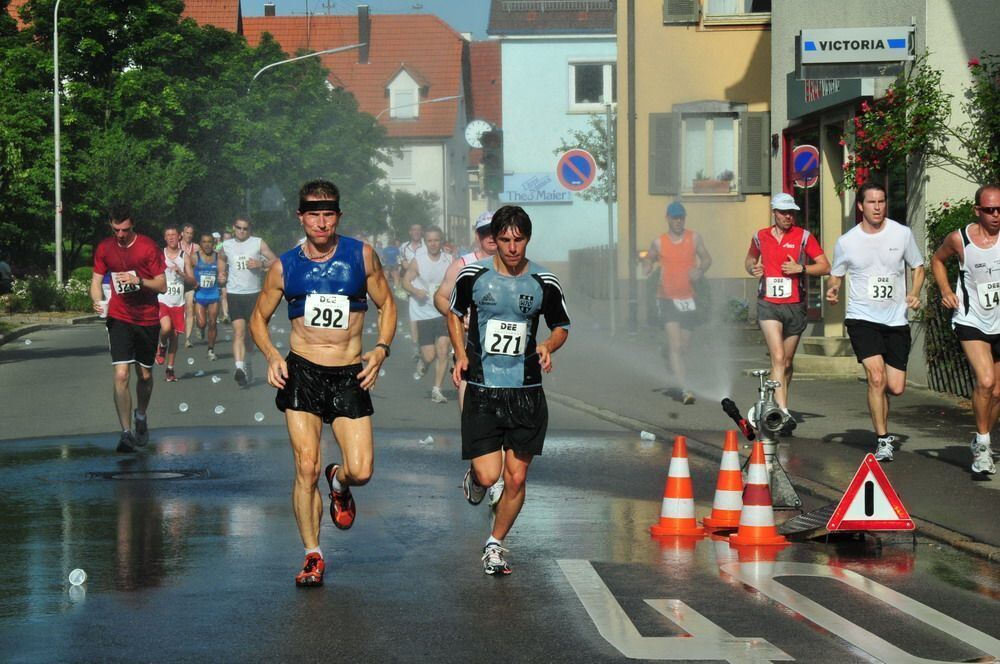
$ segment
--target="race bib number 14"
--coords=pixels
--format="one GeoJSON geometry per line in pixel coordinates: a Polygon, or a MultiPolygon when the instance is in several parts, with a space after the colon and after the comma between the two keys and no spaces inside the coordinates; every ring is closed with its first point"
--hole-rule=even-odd
{"type": "Polygon", "coordinates": [[[491,319],[486,323],[486,332],[485,349],[487,353],[513,356],[523,355],[526,346],[527,322],[514,322],[491,319]]]}
{"type": "Polygon", "coordinates": [[[990,282],[977,285],[977,288],[979,301],[983,308],[990,310],[1000,306],[1000,282],[990,282]]]}
{"type": "Polygon", "coordinates": [[[315,328],[344,330],[348,329],[349,317],[349,301],[347,296],[330,294],[308,294],[306,298],[304,321],[306,326],[315,328]]]}

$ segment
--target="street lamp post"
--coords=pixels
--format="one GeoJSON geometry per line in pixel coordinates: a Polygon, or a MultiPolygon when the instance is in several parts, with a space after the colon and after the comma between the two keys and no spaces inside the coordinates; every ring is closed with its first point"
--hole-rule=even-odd
{"type": "Polygon", "coordinates": [[[55,200],[55,267],[57,283],[61,284],[63,280],[62,237],[61,165],[60,122],[60,105],[58,51],[58,15],[60,0],[56,0],[54,9],[53,46],[54,78],[53,88],[54,92],[54,110],[53,114],[54,132],[54,178],[55,200]]]}
{"type": "Polygon", "coordinates": [[[346,46],[318,51],[268,64],[256,72],[252,78],[247,91],[249,92],[254,81],[265,71],[274,67],[312,57],[331,54],[364,47],[367,43],[360,43],[346,46]]]}
{"type": "Polygon", "coordinates": [[[452,96],[447,96],[429,99],[407,104],[395,106],[390,106],[383,109],[375,116],[376,120],[382,116],[385,112],[396,109],[405,108],[431,103],[461,99],[465,95],[450,95],[452,96]]]}

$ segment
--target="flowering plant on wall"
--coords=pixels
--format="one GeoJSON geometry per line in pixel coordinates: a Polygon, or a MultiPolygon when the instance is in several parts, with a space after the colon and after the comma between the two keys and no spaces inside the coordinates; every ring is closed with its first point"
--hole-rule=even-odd
{"type": "Polygon", "coordinates": [[[969,59],[968,66],[973,79],[962,104],[968,120],[957,126],[950,124],[952,96],[941,90],[942,72],[929,67],[924,55],[910,67],[909,73],[898,78],[880,99],[863,102],[841,144],[848,146],[850,151],[843,165],[844,178],[838,185],[838,191],[854,189],[862,184],[872,172],[885,172],[892,164],[906,164],[908,159],[923,159],[926,166],[939,166],[975,183],[996,181],[1000,172],[1000,60],[995,55],[969,59]]]}

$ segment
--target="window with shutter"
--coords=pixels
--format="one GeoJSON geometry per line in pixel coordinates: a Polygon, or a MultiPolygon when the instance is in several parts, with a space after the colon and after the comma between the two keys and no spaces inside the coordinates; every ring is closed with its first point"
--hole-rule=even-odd
{"type": "Polygon", "coordinates": [[[699,17],[699,0],[663,0],[663,24],[683,24],[698,23],[699,17]]]}
{"type": "Polygon", "coordinates": [[[676,113],[654,113],[649,115],[649,193],[653,195],[677,195],[680,190],[680,167],[681,163],[680,146],[680,115],[676,113]]]}
{"type": "Polygon", "coordinates": [[[742,135],[741,139],[741,193],[770,193],[770,114],[766,112],[750,112],[741,114],[742,135]]]}

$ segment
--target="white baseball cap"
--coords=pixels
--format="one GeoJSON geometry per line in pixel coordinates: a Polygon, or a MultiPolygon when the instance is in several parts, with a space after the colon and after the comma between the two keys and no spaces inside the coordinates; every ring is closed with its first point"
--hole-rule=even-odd
{"type": "Polygon", "coordinates": [[[800,210],[792,196],[786,193],[778,193],[771,200],[771,210],[800,210]]]}
{"type": "Polygon", "coordinates": [[[478,216],[476,220],[475,227],[476,230],[490,225],[494,211],[485,211],[478,216]]]}

